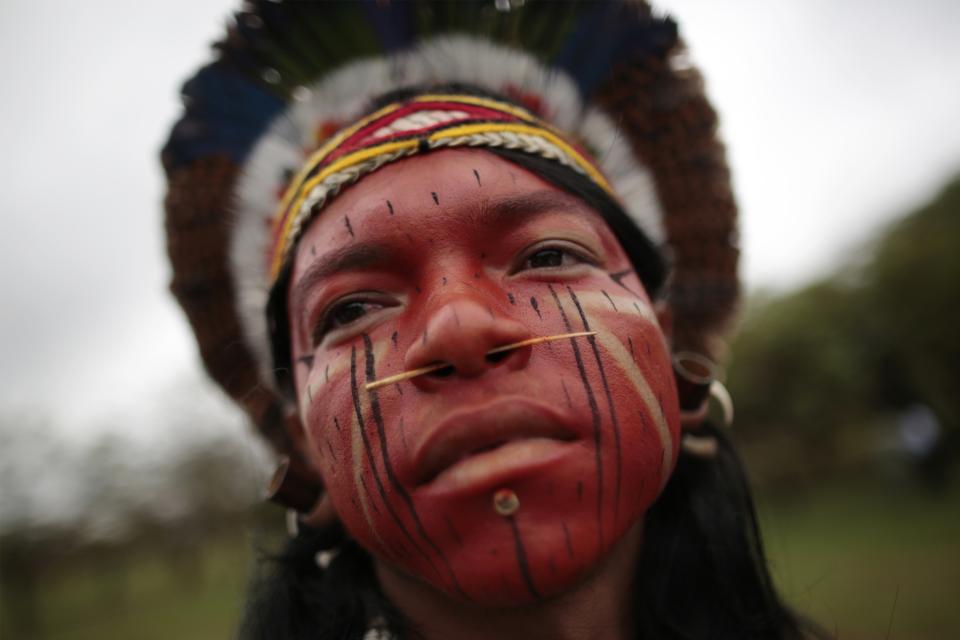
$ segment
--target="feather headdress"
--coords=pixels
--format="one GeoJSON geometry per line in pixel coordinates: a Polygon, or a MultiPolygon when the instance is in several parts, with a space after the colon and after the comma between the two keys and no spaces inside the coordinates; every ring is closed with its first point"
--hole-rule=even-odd
{"type": "Polygon", "coordinates": [[[673,272],[667,293],[675,313],[675,341],[680,347],[710,352],[738,296],[735,209],[722,147],[716,136],[716,116],[704,97],[699,75],[690,66],[672,20],[655,17],[644,2],[433,1],[279,2],[260,0],[246,3],[217,47],[217,58],[188,81],[182,90],[185,109],[162,153],[170,187],[166,201],[169,252],[174,266],[173,290],[191,320],[208,372],[243,406],[278,449],[287,449],[279,398],[272,389],[266,308],[272,276],[265,257],[270,243],[269,223],[292,176],[328,137],[369,109],[371,100],[387,91],[413,85],[464,83],[504,95],[589,150],[635,225],[672,256],[673,272]]]}

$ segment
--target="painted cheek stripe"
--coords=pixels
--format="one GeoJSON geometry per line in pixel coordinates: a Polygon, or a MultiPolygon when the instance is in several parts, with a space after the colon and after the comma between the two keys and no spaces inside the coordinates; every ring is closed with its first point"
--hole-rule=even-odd
{"type": "MultiPolygon", "coordinates": [[[[592,417],[592,427],[594,436],[595,460],[597,475],[597,497],[596,514],[599,549],[602,550],[604,546],[603,524],[602,519],[603,491],[603,476],[602,437],[600,413],[593,391],[586,373],[579,347],[575,339],[570,340],[581,381],[584,387],[592,417]]],[[[559,298],[553,286],[548,284],[548,288],[560,313],[564,325],[568,332],[572,330],[572,326],[559,298]]]]}
{"type": "MultiPolygon", "coordinates": [[[[614,527],[618,526],[620,497],[622,480],[622,455],[620,426],[612,396],[607,379],[602,359],[598,350],[595,336],[593,334],[587,339],[593,353],[601,378],[601,382],[607,402],[614,434],[615,464],[614,507],[614,527]]],[[[567,290],[577,310],[585,330],[589,331],[590,327],[586,316],[574,291],[568,285],[567,290]]]]}
{"type": "Polygon", "coordinates": [[[594,327],[597,331],[597,339],[632,384],[643,402],[646,406],[648,414],[652,416],[664,453],[662,464],[660,489],[666,484],[675,454],[669,428],[662,412],[658,401],[639,367],[630,355],[626,346],[604,325],[595,321],[594,327]]]}
{"type": "MultiPolygon", "coordinates": [[[[418,533],[444,564],[454,588],[461,596],[466,596],[446,556],[426,531],[423,525],[410,495],[397,478],[393,470],[388,451],[385,425],[380,408],[378,394],[374,391],[370,396],[370,405],[373,419],[377,429],[384,470],[394,490],[401,498],[405,504],[413,520],[418,533]]],[[[373,349],[371,340],[368,334],[363,334],[365,353],[365,372],[368,383],[375,379],[375,366],[373,349]]],[[[354,375],[354,390],[356,394],[356,384],[354,375]]],[[[359,408],[359,401],[355,401],[359,408]]],[[[355,373],[355,368],[351,370],[355,373]]]]}
{"type": "Polygon", "coordinates": [[[538,600],[542,599],[542,595],[539,592],[533,580],[522,539],[515,518],[511,516],[507,518],[510,524],[515,544],[515,552],[521,576],[526,587],[531,596],[538,600]]]}
{"type": "Polygon", "coordinates": [[[355,492],[359,497],[360,509],[367,524],[370,530],[374,535],[380,547],[387,548],[387,545],[380,535],[379,530],[372,517],[370,506],[368,502],[369,494],[358,490],[361,485],[363,469],[362,463],[363,445],[361,439],[360,428],[355,415],[351,421],[352,444],[351,448],[352,460],[353,477],[355,492]]]}
{"type": "Polygon", "coordinates": [[[433,560],[414,539],[394,508],[392,504],[387,498],[382,480],[376,466],[370,442],[366,432],[364,420],[360,402],[359,387],[357,380],[356,353],[356,346],[351,349],[351,389],[356,421],[356,429],[360,434],[362,440],[364,452],[379,494],[389,514],[399,528],[403,535],[420,555],[425,559],[436,574],[441,575],[433,560]]]}

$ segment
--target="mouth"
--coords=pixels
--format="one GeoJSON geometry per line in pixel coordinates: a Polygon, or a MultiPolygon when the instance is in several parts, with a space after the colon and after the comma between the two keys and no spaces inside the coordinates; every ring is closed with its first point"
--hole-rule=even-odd
{"type": "Polygon", "coordinates": [[[528,400],[514,398],[457,411],[443,420],[430,431],[414,456],[418,484],[439,488],[461,488],[502,479],[508,475],[548,463],[564,453],[579,436],[551,409],[528,400]]]}

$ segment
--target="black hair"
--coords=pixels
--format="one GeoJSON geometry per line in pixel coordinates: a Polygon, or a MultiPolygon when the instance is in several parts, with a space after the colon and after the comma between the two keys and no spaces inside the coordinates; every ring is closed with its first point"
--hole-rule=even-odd
{"type": "MultiPolygon", "coordinates": [[[[742,464],[725,433],[708,424],[701,427],[700,434],[718,439],[718,455],[708,459],[681,455],[675,471],[661,496],[646,514],[643,544],[634,582],[636,637],[663,640],[723,640],[760,639],[793,640],[828,637],[820,628],[791,611],[779,598],[767,567],[755,511],[742,464]]],[[[284,554],[267,559],[253,584],[239,635],[242,640],[361,639],[369,621],[379,618],[397,638],[416,638],[415,632],[379,590],[369,555],[348,539],[326,569],[321,569],[314,558],[322,545],[317,533],[308,531],[290,540],[284,554]]]]}

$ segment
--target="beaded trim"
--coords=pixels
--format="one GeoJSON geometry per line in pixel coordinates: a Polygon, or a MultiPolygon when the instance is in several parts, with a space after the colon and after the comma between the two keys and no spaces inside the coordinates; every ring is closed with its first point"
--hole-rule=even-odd
{"type": "Polygon", "coordinates": [[[613,198],[618,200],[612,188],[587,154],[568,141],[556,130],[523,109],[491,99],[465,95],[434,95],[430,94],[388,105],[337,134],[311,155],[288,187],[273,222],[272,242],[269,253],[270,286],[276,282],[308,222],[343,188],[385,165],[402,158],[435,149],[462,146],[513,149],[555,161],[589,178],[613,198]]]}

